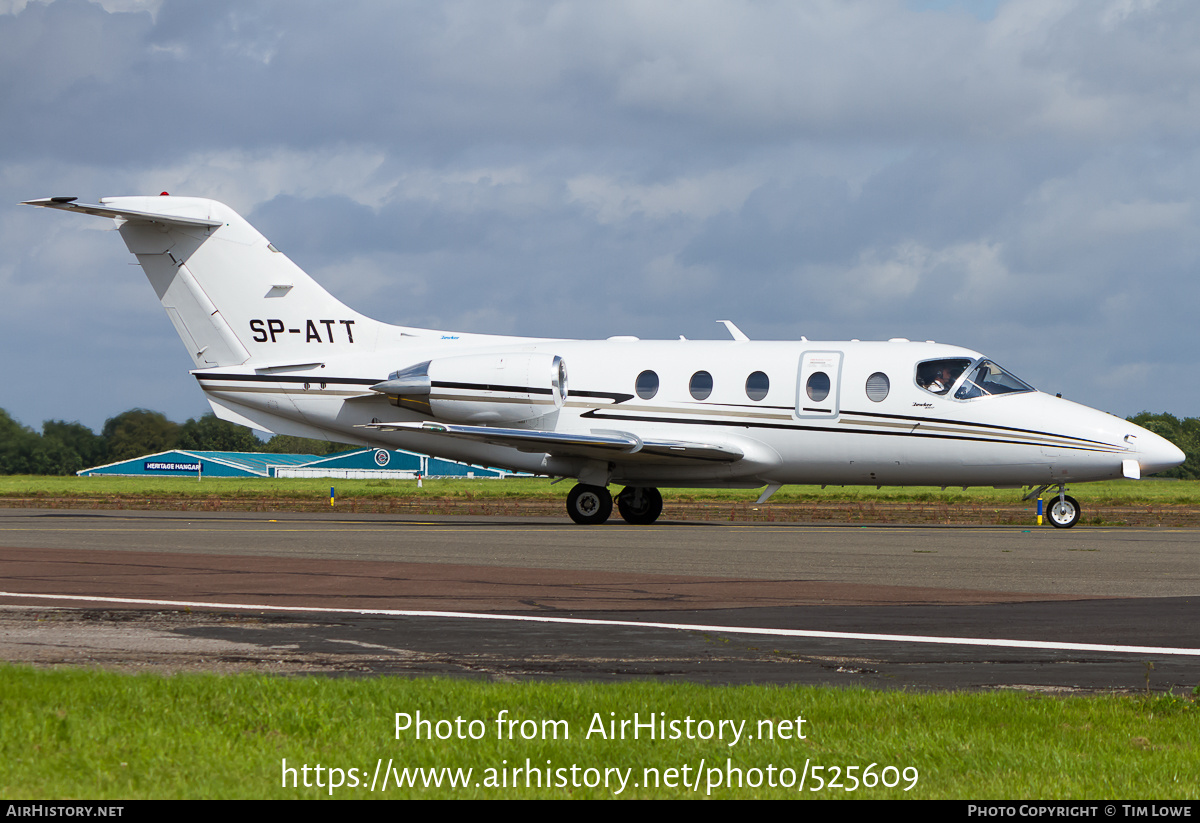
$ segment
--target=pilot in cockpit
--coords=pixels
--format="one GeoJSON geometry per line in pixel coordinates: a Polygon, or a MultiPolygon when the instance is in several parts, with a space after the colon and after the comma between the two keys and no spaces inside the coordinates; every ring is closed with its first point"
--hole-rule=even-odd
{"type": "Polygon", "coordinates": [[[920,385],[925,389],[939,395],[943,395],[948,392],[961,372],[961,369],[955,369],[947,363],[938,364],[934,363],[932,368],[926,375],[926,380],[920,385]]]}

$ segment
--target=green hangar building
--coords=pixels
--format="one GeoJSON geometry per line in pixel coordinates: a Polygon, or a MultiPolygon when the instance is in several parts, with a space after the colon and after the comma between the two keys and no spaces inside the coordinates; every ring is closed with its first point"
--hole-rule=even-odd
{"type": "Polygon", "coordinates": [[[81,476],[111,476],[254,477],[322,477],[340,479],[413,479],[419,477],[489,478],[494,479],[512,476],[513,472],[438,459],[406,451],[363,448],[328,455],[284,454],[202,451],[175,449],[81,470],[77,474],[81,476]]]}

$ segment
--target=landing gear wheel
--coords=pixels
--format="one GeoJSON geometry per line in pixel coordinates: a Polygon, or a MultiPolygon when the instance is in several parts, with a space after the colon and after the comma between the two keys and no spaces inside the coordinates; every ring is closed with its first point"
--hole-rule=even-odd
{"type": "Polygon", "coordinates": [[[654,523],[662,512],[663,502],[660,492],[655,487],[638,487],[626,486],[617,496],[616,501],[621,517],[628,523],[638,525],[648,525],[654,523]]]}
{"type": "Polygon", "coordinates": [[[1049,499],[1046,511],[1047,518],[1055,528],[1071,528],[1080,520],[1081,510],[1076,499],[1068,495],[1061,500],[1056,496],[1049,499]]]}
{"type": "Polygon", "coordinates": [[[605,487],[582,484],[578,484],[572,488],[568,495],[567,502],[567,510],[570,517],[575,523],[583,525],[594,525],[604,523],[612,513],[613,501],[610,493],[605,487]]]}

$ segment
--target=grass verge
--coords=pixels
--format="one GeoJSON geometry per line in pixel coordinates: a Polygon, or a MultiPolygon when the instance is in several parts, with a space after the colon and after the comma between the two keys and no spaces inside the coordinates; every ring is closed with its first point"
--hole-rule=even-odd
{"type": "Polygon", "coordinates": [[[129,675],[83,670],[46,670],[0,667],[2,794],[5,799],[270,798],[790,797],[1017,799],[1194,799],[1200,770],[1200,707],[1191,699],[1175,695],[1053,698],[1016,693],[922,694],[794,687],[713,687],[645,682],[616,684],[527,683],[505,684],[447,680],[275,678],[263,676],[129,675]],[[599,724],[632,719],[636,711],[640,720],[677,721],[678,739],[629,739],[607,739],[594,731],[599,724]],[[421,736],[449,735],[447,739],[417,739],[412,728],[397,733],[397,712],[432,722],[421,736]],[[391,763],[387,788],[368,788],[391,763]],[[732,743],[732,729],[744,720],[739,741],[732,743]],[[397,789],[396,776],[417,784],[397,789]],[[441,787],[423,785],[437,774],[441,787]],[[449,786],[451,775],[466,785],[449,786]],[[797,788],[807,764],[804,789],[797,788]]]}
{"type": "MultiPolygon", "coordinates": [[[[144,497],[204,500],[215,497],[232,500],[307,498],[328,503],[330,486],[336,487],[338,500],[365,500],[396,498],[473,501],[500,500],[564,500],[573,482],[554,483],[546,478],[512,478],[501,480],[425,479],[419,488],[416,480],[348,480],[293,478],[266,479],[206,478],[68,477],[12,475],[0,477],[0,499],[56,498],[99,499],[114,497],[133,499],[144,497]]],[[[962,503],[1009,505],[1020,502],[1023,493],[1017,489],[912,487],[828,487],[795,485],[784,487],[771,498],[771,503],[835,502],[962,503]]],[[[1200,506],[1200,481],[1147,480],[1139,481],[1124,480],[1073,485],[1070,492],[1085,505],[1169,505],[1200,506]]],[[[751,502],[757,498],[759,490],[687,489],[662,489],[666,502],[751,502]]]]}
{"type": "MultiPolygon", "coordinates": [[[[541,478],[494,480],[432,479],[417,485],[417,481],[301,479],[73,478],[0,476],[0,507],[157,510],[221,512],[325,512],[422,516],[472,515],[564,517],[564,497],[573,483],[556,484],[541,478]],[[336,487],[336,508],[330,505],[329,487],[336,487]]],[[[1016,489],[908,487],[899,488],[787,486],[762,505],[755,504],[758,490],[663,489],[665,520],[932,525],[936,524],[1029,526],[1036,522],[1036,503],[1021,500],[1023,493],[1016,489]]],[[[1071,487],[1084,508],[1084,525],[1200,527],[1200,481],[1115,481],[1071,487]]]]}

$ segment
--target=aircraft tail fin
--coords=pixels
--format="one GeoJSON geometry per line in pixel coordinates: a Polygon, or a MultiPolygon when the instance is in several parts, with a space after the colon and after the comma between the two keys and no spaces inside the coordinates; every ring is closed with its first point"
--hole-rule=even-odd
{"type": "Polygon", "coordinates": [[[208,199],[165,196],[103,197],[99,205],[79,204],[72,198],[59,197],[30,201],[26,204],[114,218],[127,247],[137,258],[198,368],[239,365],[251,360],[274,363],[314,361],[375,348],[382,324],[355,312],[333,297],[229,207],[208,199]]]}

